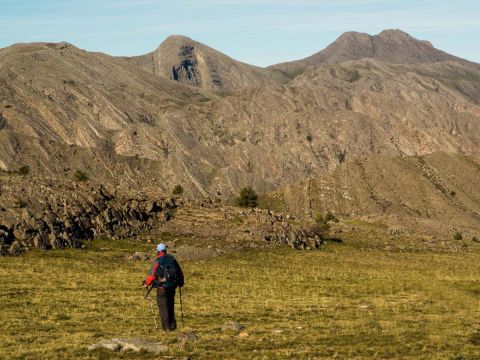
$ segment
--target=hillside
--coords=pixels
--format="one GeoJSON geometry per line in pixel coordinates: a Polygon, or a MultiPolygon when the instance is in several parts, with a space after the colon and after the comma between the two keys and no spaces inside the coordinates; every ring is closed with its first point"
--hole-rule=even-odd
{"type": "MultiPolygon", "coordinates": [[[[321,177],[359,159],[374,159],[375,168],[388,168],[404,157],[426,156],[438,153],[447,154],[435,165],[439,172],[448,170],[451,163],[457,164],[456,157],[468,156],[475,162],[480,158],[480,72],[478,64],[461,61],[424,62],[413,64],[391,64],[373,59],[352,60],[336,64],[325,64],[310,68],[286,83],[269,77],[256,77],[258,84],[236,83],[240,88],[223,93],[193,86],[153,74],[130,60],[81,50],[71,44],[18,44],[0,51],[0,165],[6,176],[27,164],[30,168],[30,176],[73,181],[78,170],[86,173],[92,184],[103,184],[124,189],[154,188],[161,193],[170,193],[176,183],[185,188],[185,196],[198,199],[207,197],[229,204],[242,186],[252,185],[260,194],[286,188],[297,189],[305,180],[321,177]]],[[[355,203],[341,203],[331,210],[348,215],[385,214],[373,208],[363,208],[370,202],[368,193],[362,192],[355,203]]],[[[469,212],[465,215],[454,207],[453,213],[464,228],[478,225],[478,219],[469,212]]],[[[415,204],[412,211],[420,211],[419,218],[426,219],[438,206],[437,202],[428,200],[425,204],[415,204]]],[[[395,168],[384,174],[393,194],[399,174],[395,168]]],[[[411,217],[402,207],[393,206],[388,216],[411,217]]],[[[423,198],[424,192],[414,185],[409,191],[414,198],[423,198]]],[[[407,166],[411,178],[422,179],[422,171],[407,166]]],[[[176,37],[165,42],[176,45],[187,40],[176,37]]],[[[248,78],[252,68],[237,67],[248,78]]],[[[343,188],[333,181],[334,194],[343,188]]],[[[476,205],[472,197],[472,203],[462,204],[473,210],[476,205]]],[[[374,189],[383,183],[378,180],[369,185],[374,189]]],[[[454,219],[453,215],[446,218],[438,216],[435,221],[454,219]]],[[[329,199],[325,206],[332,207],[335,199],[329,199]]],[[[465,171],[469,179],[475,175],[465,171]]]]}
{"type": "Polygon", "coordinates": [[[380,155],[355,160],[339,167],[332,171],[271,194],[264,199],[265,204],[305,216],[314,216],[322,215],[330,211],[341,217],[350,218],[359,218],[372,222],[379,222],[388,226],[398,235],[413,234],[433,235],[442,238],[452,238],[458,230],[467,240],[480,233],[480,188],[477,183],[480,173],[480,161],[468,157],[441,153],[436,153],[423,157],[385,158],[380,155]]]}
{"type": "Polygon", "coordinates": [[[227,201],[240,187],[251,184],[261,193],[288,185],[335,167],[347,160],[378,153],[389,156],[424,155],[439,151],[475,156],[479,156],[480,120],[480,72],[476,64],[452,62],[410,65],[392,65],[373,60],[361,60],[322,66],[308,71],[286,84],[268,82],[259,87],[246,88],[221,96],[151,74],[123,59],[84,51],[67,44],[33,44],[15,46],[0,50],[1,109],[0,164],[3,169],[13,171],[28,164],[35,175],[71,177],[78,168],[88,172],[92,181],[108,182],[125,186],[152,185],[169,192],[175,183],[182,184],[190,196],[217,196],[227,201]]]}

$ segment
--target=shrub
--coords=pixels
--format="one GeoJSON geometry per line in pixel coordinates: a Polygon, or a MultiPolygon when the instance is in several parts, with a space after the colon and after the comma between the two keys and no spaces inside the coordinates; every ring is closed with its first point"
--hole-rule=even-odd
{"type": "Polygon", "coordinates": [[[476,242],[480,242],[480,240],[475,236],[473,236],[472,239],[472,241],[476,242]]]}
{"type": "Polygon", "coordinates": [[[172,192],[175,195],[179,195],[183,193],[184,192],[184,188],[181,185],[177,184],[174,188],[172,192]]]}
{"type": "Polygon", "coordinates": [[[456,195],[456,192],[452,190],[451,192],[450,190],[450,194],[452,197],[456,195]]]}
{"type": "Polygon", "coordinates": [[[253,208],[257,206],[258,204],[258,196],[255,191],[252,187],[248,186],[249,187],[242,188],[240,191],[239,196],[236,200],[237,207],[238,206],[243,207],[249,207],[253,208]]]}
{"type": "Polygon", "coordinates": [[[454,240],[462,240],[463,238],[462,234],[460,232],[456,232],[453,237],[454,240]]]}
{"type": "Polygon", "coordinates": [[[20,208],[25,208],[29,205],[28,204],[24,199],[18,199],[16,203],[17,203],[17,207],[20,208]]]}
{"type": "Polygon", "coordinates": [[[338,222],[338,220],[331,211],[328,211],[325,216],[324,219],[327,222],[338,222]]]}
{"type": "Polygon", "coordinates": [[[311,136],[310,134],[306,136],[306,140],[311,143],[313,140],[312,134],[311,136]]]}
{"type": "Polygon", "coordinates": [[[167,222],[168,221],[172,220],[175,216],[175,210],[171,208],[169,208],[164,211],[164,218],[167,222]]]}
{"type": "Polygon", "coordinates": [[[319,235],[323,235],[326,232],[330,230],[330,225],[324,218],[320,217],[320,218],[315,219],[315,223],[314,228],[315,233],[319,235]]]}
{"type": "Polygon", "coordinates": [[[85,172],[81,170],[77,170],[74,174],[74,178],[78,181],[82,182],[87,181],[89,180],[89,176],[85,172]]]}
{"type": "Polygon", "coordinates": [[[30,167],[28,165],[24,165],[20,167],[17,172],[19,173],[17,174],[24,175],[28,175],[30,172],[30,167]]]}

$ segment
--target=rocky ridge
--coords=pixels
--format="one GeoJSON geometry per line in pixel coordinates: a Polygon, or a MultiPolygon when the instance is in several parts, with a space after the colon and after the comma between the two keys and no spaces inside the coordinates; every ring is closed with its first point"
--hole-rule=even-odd
{"type": "MultiPolygon", "coordinates": [[[[316,231],[306,222],[294,225],[289,222],[292,218],[288,215],[265,210],[242,210],[230,207],[224,207],[207,200],[199,202],[177,197],[163,197],[145,190],[135,192],[109,188],[93,183],[78,183],[16,176],[3,182],[0,189],[0,253],[15,255],[31,248],[49,249],[76,248],[83,246],[92,239],[106,237],[116,239],[135,238],[151,242],[163,238],[165,233],[173,233],[176,237],[199,238],[188,242],[189,246],[205,246],[200,239],[221,239],[222,243],[236,243],[239,247],[251,246],[255,248],[261,247],[286,245],[296,249],[318,249],[322,243],[323,232],[316,231]],[[193,214],[192,218],[185,218],[184,214],[193,214]]],[[[142,259],[137,253],[129,260],[142,259]]]]}
{"type": "Polygon", "coordinates": [[[144,195],[124,196],[99,185],[76,184],[67,182],[59,183],[42,179],[18,179],[1,184],[0,233],[1,254],[9,253],[15,255],[26,249],[34,247],[42,249],[60,249],[69,247],[76,248],[81,247],[84,242],[96,238],[107,237],[119,239],[135,236],[142,232],[150,230],[171,219],[177,205],[174,198],[149,198],[144,195]]]}

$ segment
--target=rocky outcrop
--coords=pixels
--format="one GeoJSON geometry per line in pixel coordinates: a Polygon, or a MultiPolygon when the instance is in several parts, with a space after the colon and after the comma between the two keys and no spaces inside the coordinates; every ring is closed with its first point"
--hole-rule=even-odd
{"type": "Polygon", "coordinates": [[[315,228],[315,226],[305,227],[297,226],[286,223],[280,222],[272,225],[271,229],[264,232],[263,239],[268,242],[287,245],[296,250],[314,250],[319,249],[324,242],[323,236],[326,234],[319,229],[315,228]]]}
{"type": "Polygon", "coordinates": [[[58,183],[38,180],[30,180],[26,182],[14,182],[3,186],[1,195],[2,205],[0,212],[0,235],[1,253],[15,255],[25,249],[34,247],[42,249],[78,248],[86,241],[102,237],[107,237],[120,239],[134,236],[143,231],[148,231],[170,219],[176,207],[175,199],[165,198],[152,199],[146,196],[135,195],[131,197],[119,196],[102,186],[90,186],[86,185],[58,183]]]}

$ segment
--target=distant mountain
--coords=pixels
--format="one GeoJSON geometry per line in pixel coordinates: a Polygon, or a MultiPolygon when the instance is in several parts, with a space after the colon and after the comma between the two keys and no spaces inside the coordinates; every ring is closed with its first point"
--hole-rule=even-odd
{"type": "Polygon", "coordinates": [[[246,87],[256,87],[275,80],[282,80],[283,76],[274,71],[246,64],[235,60],[203,44],[184,36],[170,36],[153,52],[139,57],[126,58],[126,60],[148,71],[160,76],[188,85],[211,90],[236,90],[246,87]]]}
{"type": "Polygon", "coordinates": [[[0,50],[0,170],[14,171],[25,165],[30,166],[32,176],[73,179],[77,170],[86,171],[92,181],[142,188],[148,185],[167,192],[176,184],[182,184],[187,196],[218,196],[222,199],[231,198],[242,186],[251,185],[260,193],[273,190],[317,176],[355,159],[379,155],[389,158],[424,155],[440,152],[480,158],[480,67],[465,61],[426,62],[410,64],[389,64],[376,59],[355,60],[312,67],[287,82],[276,77],[276,72],[243,64],[184,37],[171,37],[151,57],[121,58],[81,50],[70,44],[19,44],[0,50]],[[216,64],[218,83],[213,82],[212,64],[216,64]],[[174,67],[190,57],[193,65],[174,67]]]}
{"type": "Polygon", "coordinates": [[[409,64],[443,62],[448,61],[467,62],[462,59],[449,54],[435,48],[430,42],[418,40],[406,33],[400,30],[386,30],[376,35],[370,35],[365,33],[351,32],[344,33],[334,42],[325,49],[311,56],[301,60],[283,63],[271,66],[270,69],[275,69],[291,75],[297,74],[311,66],[317,66],[323,64],[333,64],[342,62],[367,58],[373,59],[392,64],[409,64]]]}

